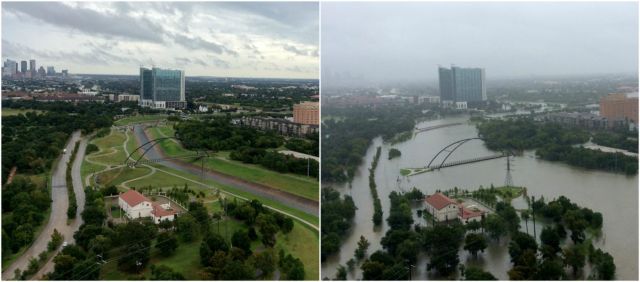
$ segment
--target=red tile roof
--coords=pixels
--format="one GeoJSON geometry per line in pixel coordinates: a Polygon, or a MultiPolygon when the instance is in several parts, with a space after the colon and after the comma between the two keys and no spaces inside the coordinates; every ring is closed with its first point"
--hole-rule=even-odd
{"type": "Polygon", "coordinates": [[[146,201],[150,202],[148,199],[138,192],[132,189],[131,189],[126,192],[120,195],[120,199],[121,198],[131,207],[133,207],[139,204],[144,201],[146,201]]]}
{"type": "Polygon", "coordinates": [[[483,216],[481,215],[485,212],[481,211],[473,211],[464,207],[461,207],[461,212],[460,216],[462,219],[466,219],[476,217],[483,216]]]}
{"type": "Polygon", "coordinates": [[[158,204],[157,203],[153,203],[153,207],[152,214],[157,217],[161,217],[168,216],[176,214],[176,211],[174,210],[167,210],[162,207],[158,204]]]}
{"type": "Polygon", "coordinates": [[[430,205],[439,210],[451,204],[457,205],[457,202],[449,198],[443,194],[439,192],[436,193],[426,198],[426,202],[430,205]]]}

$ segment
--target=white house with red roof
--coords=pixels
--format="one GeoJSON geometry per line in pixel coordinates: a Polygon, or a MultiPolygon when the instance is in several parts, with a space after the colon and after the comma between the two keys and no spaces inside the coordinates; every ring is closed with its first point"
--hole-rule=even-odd
{"type": "Polygon", "coordinates": [[[438,192],[425,198],[428,213],[429,212],[438,222],[452,220],[458,218],[464,225],[472,221],[480,221],[485,212],[481,210],[474,210],[470,209],[441,193],[438,192]]]}
{"type": "Polygon", "coordinates": [[[457,202],[449,198],[443,194],[438,192],[425,198],[427,212],[429,212],[438,222],[452,220],[458,217],[459,210],[459,206],[457,202]]]}
{"type": "Polygon", "coordinates": [[[163,220],[168,220],[172,221],[177,213],[171,208],[170,204],[160,204],[153,202],[137,191],[131,189],[124,193],[120,194],[118,201],[120,207],[126,214],[128,218],[135,219],[145,217],[151,217],[156,224],[163,220]]]}

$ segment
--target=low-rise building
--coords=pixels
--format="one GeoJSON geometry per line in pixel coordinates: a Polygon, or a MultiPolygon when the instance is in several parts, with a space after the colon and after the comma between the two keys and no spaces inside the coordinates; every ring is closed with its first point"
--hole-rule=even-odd
{"type": "Polygon", "coordinates": [[[129,219],[135,219],[149,217],[157,224],[164,220],[168,220],[170,221],[174,220],[177,214],[176,211],[171,208],[170,204],[159,204],[150,200],[140,193],[132,189],[124,193],[119,195],[118,202],[119,205],[129,219]]]}
{"type": "Polygon", "coordinates": [[[313,125],[296,123],[285,119],[278,118],[258,117],[245,116],[241,118],[233,120],[234,125],[246,126],[266,131],[274,131],[281,135],[302,137],[308,134],[318,133],[319,127],[318,125],[313,125]]]}
{"type": "Polygon", "coordinates": [[[459,203],[443,194],[438,192],[425,198],[427,208],[426,209],[434,218],[438,222],[448,221],[456,219],[460,220],[461,223],[466,224],[473,221],[481,221],[483,216],[487,212],[479,209],[472,209],[468,207],[465,207],[463,203],[459,203]]]}
{"type": "Polygon", "coordinates": [[[439,222],[452,220],[458,218],[459,208],[458,203],[439,192],[438,192],[425,198],[427,212],[428,212],[433,216],[435,220],[439,222]]]}
{"type": "Polygon", "coordinates": [[[546,114],[545,119],[547,121],[557,123],[567,126],[589,129],[603,130],[609,128],[610,126],[608,119],[594,114],[588,113],[581,113],[575,112],[571,113],[565,112],[559,112],[555,113],[546,114]]]}

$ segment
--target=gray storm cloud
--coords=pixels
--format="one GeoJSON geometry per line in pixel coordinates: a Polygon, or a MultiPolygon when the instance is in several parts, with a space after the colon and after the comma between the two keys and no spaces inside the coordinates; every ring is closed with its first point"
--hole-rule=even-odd
{"type": "Polygon", "coordinates": [[[488,80],[493,78],[538,75],[584,74],[630,72],[638,73],[638,4],[630,2],[622,3],[550,3],[546,2],[534,3],[481,2],[467,3],[454,2],[404,3],[342,3],[328,2],[321,5],[322,69],[323,86],[348,82],[363,84],[401,81],[434,81],[437,76],[437,65],[456,64],[462,66],[485,67],[488,80]]]}

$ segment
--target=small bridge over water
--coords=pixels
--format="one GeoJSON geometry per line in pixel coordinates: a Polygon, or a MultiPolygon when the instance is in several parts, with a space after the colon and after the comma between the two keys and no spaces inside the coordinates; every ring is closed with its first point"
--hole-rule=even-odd
{"type": "Polygon", "coordinates": [[[416,133],[424,132],[441,128],[459,125],[463,124],[459,122],[455,122],[457,123],[452,123],[437,125],[420,128],[416,127],[416,129],[415,127],[416,133]]]}
{"type": "Polygon", "coordinates": [[[481,156],[468,159],[459,160],[447,162],[448,159],[452,154],[455,151],[464,144],[470,141],[483,139],[479,137],[475,137],[473,138],[468,138],[459,140],[451,143],[440,150],[429,162],[425,167],[404,169],[400,171],[404,175],[409,175],[409,176],[421,173],[437,170],[444,168],[468,164],[505,157],[512,155],[512,153],[508,151],[503,152],[486,156],[481,156]],[[442,156],[445,156],[440,160],[438,159],[442,156]]]}

